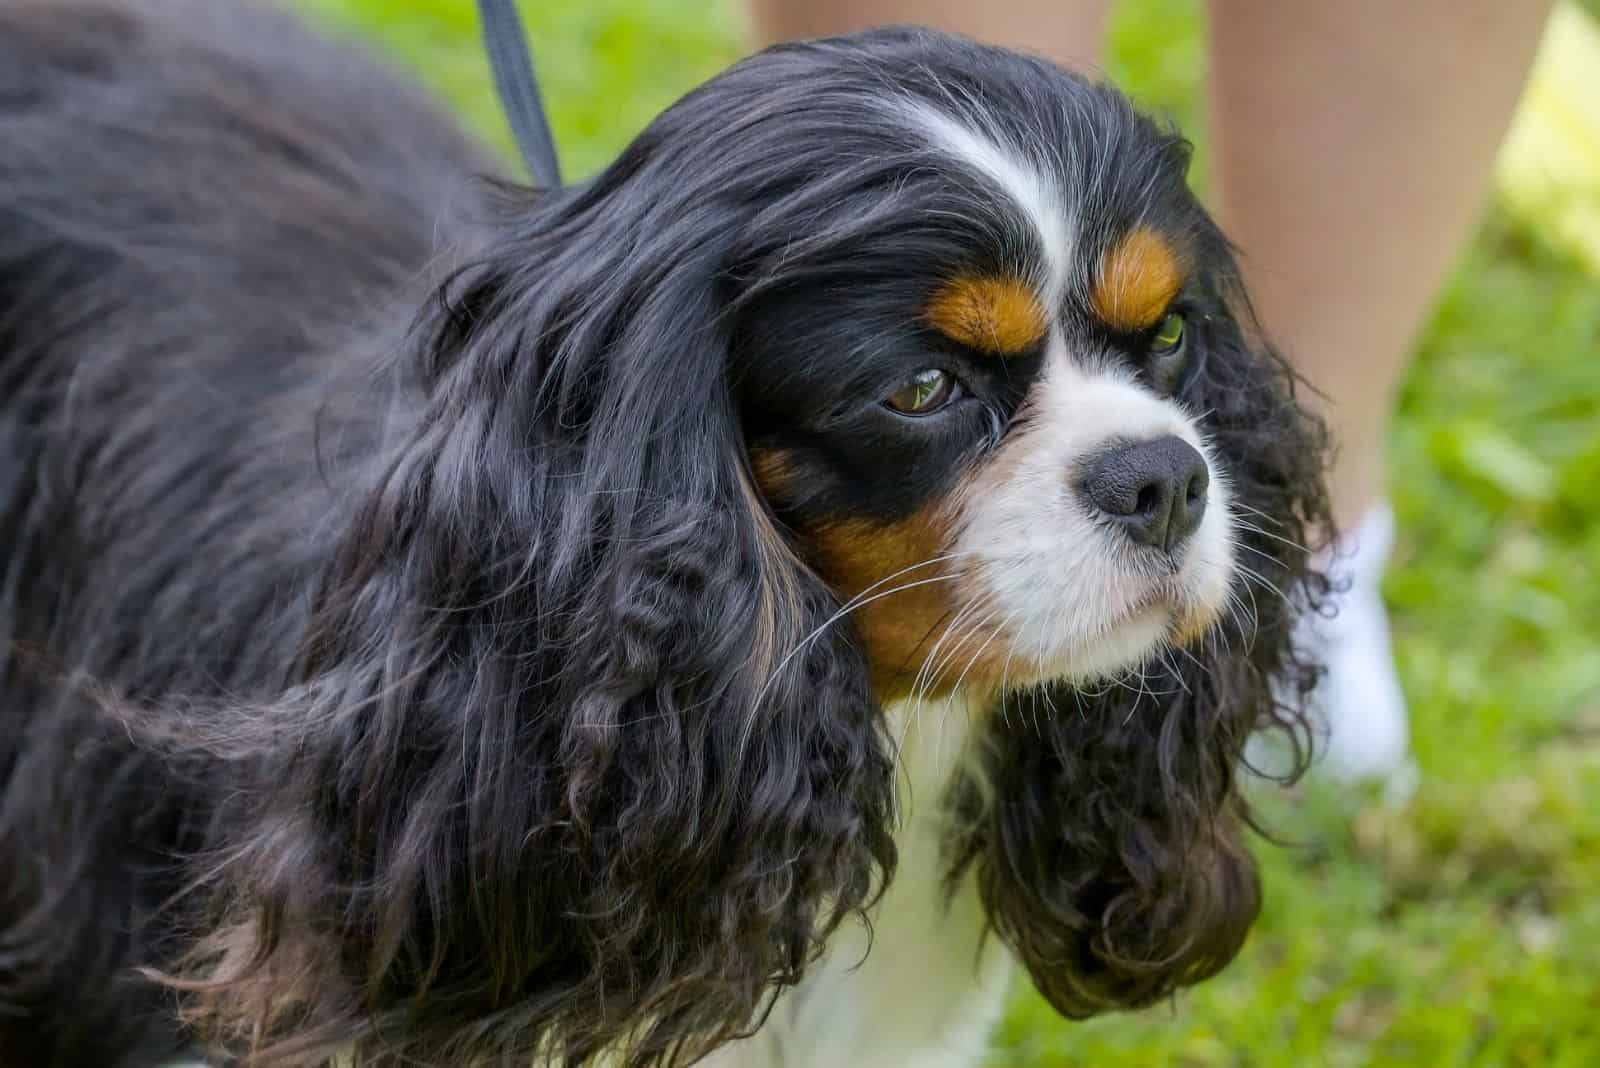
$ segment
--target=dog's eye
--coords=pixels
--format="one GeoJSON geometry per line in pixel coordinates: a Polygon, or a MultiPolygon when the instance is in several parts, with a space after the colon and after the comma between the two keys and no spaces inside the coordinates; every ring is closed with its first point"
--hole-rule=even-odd
{"type": "Polygon", "coordinates": [[[928,415],[948,405],[957,396],[957,385],[952,376],[942,370],[927,369],[919,372],[889,395],[883,403],[892,410],[906,415],[928,415]]]}
{"type": "Polygon", "coordinates": [[[1185,319],[1181,313],[1170,313],[1160,324],[1151,339],[1151,354],[1157,357],[1167,356],[1181,349],[1184,341],[1185,319]]]}
{"type": "Polygon", "coordinates": [[[1186,365],[1185,320],[1184,314],[1175,312],[1167,315],[1150,337],[1149,348],[1149,373],[1156,386],[1164,392],[1175,392],[1180,382],[1186,365]]]}

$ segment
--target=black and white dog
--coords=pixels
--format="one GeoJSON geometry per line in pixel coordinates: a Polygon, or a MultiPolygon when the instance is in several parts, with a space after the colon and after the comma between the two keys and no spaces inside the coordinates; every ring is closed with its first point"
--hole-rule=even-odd
{"type": "Polygon", "coordinates": [[[1185,186],[1186,147],[1113,92],[1037,60],[929,32],[899,29],[767,50],[684,97],[592,181],[549,195],[474,180],[490,166],[449,121],[398,79],[274,13],[216,0],[0,0],[0,1065],[150,1066],[188,1050],[239,1063],[673,1065],[974,1065],[1015,959],[1066,1016],[1146,1004],[1217,972],[1238,950],[1259,904],[1235,773],[1246,736],[1274,724],[1294,732],[1315,670],[1290,649],[1291,623],[1324,589],[1302,546],[1325,519],[1322,431],[1295,403],[1291,375],[1254,330],[1230,247],[1185,186]]]}

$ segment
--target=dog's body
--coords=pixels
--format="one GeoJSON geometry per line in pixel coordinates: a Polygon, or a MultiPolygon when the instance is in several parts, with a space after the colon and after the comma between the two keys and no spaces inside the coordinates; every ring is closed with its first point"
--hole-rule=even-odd
{"type": "MultiPolygon", "coordinates": [[[[268,13],[209,0],[0,0],[0,1065],[148,1068],[196,1044],[298,1062],[349,1050],[366,1064],[400,1051],[432,1064],[506,1056],[671,1065],[707,1053],[719,1068],[973,1065],[1018,955],[1051,1001],[1072,1016],[1151,1001],[1217,970],[1235,951],[1257,903],[1231,773],[1249,729],[1295,718],[1274,700],[1311,684],[1287,647],[1290,603],[1318,589],[1299,543],[1323,516],[1317,431],[1294,407],[1281,366],[1248,343],[1223,245],[1187,200],[1163,139],[1105,92],[1003,54],[910,34],[769,54],[692,96],[594,183],[545,198],[501,197],[473,181],[488,165],[451,123],[396,78],[268,13]],[[1167,539],[1159,591],[1099,617],[1074,601],[1100,574],[1094,555],[1032,576],[1023,550],[984,555],[1026,529],[1050,463],[1086,456],[1085,426],[1113,443],[1158,434],[1211,474],[1210,511],[1167,539]],[[902,264],[967,264],[968,226],[1005,239],[1000,259],[1072,308],[1058,324],[1010,276],[939,296],[918,339],[967,381],[928,379],[862,414],[837,403],[801,426],[791,404],[873,367],[879,350],[828,372],[809,363],[851,322],[892,340],[902,264]],[[1032,114],[1079,125],[1037,159],[1080,166],[1099,192],[1068,192],[993,147],[1024,135],[940,113],[915,78],[951,78],[954,114],[1032,114]],[[929,669],[932,628],[960,609],[881,594],[896,576],[962,557],[995,606],[929,669]],[[1115,353],[1153,348],[1179,299],[1190,302],[1201,371],[1109,368],[1115,353]],[[1098,315],[1105,355],[1074,364],[1067,335],[1098,315]],[[981,413],[981,447],[923,412],[981,413]],[[1022,221],[986,215],[995,190],[1014,195],[1022,221]],[[1011,231],[1061,217],[1070,240],[1011,231]],[[896,247],[909,225],[956,220],[896,247]],[[1108,291],[1118,252],[1137,269],[1108,291]],[[1113,679],[1152,655],[1135,688],[1113,679]],[[728,176],[669,199],[721,165],[728,176]],[[828,270],[826,315],[810,299],[828,270]],[[1055,419],[1078,396],[1093,412],[1055,419]]],[[[1068,509],[1059,522],[1082,546],[1123,535],[1068,509]]]]}
{"type": "MultiPolygon", "coordinates": [[[[392,384],[372,371],[378,350],[327,351],[307,342],[412,313],[395,302],[439,251],[438,232],[484,162],[441,114],[365,58],[313,41],[287,18],[205,0],[167,7],[158,21],[124,4],[0,4],[0,438],[0,774],[10,835],[39,818],[61,772],[13,741],[63,715],[60,674],[81,673],[139,701],[165,694],[263,696],[278,687],[312,608],[306,592],[386,435],[409,415],[392,384]]],[[[0,1012],[0,1065],[147,1065],[178,1042],[165,1000],[130,971],[144,957],[143,936],[127,933],[181,884],[168,876],[130,883],[131,870],[159,870],[171,851],[198,839],[183,786],[118,752],[87,776],[76,831],[96,852],[93,869],[49,915],[29,914],[55,874],[8,853],[0,889],[0,929],[28,916],[57,958],[11,957],[18,931],[0,934],[1,1001],[38,1001],[45,1026],[34,1028],[0,1012]],[[88,939],[57,926],[64,909],[93,917],[100,933],[88,939]]]]}

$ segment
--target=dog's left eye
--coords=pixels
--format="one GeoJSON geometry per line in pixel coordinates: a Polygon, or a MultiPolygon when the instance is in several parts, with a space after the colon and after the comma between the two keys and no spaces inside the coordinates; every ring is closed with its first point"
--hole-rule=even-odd
{"type": "Polygon", "coordinates": [[[916,374],[884,399],[883,403],[892,410],[905,415],[927,415],[944,408],[956,398],[959,389],[955,380],[949,373],[936,369],[926,369],[916,374]]]}
{"type": "Polygon", "coordinates": [[[1181,378],[1186,359],[1186,320],[1182,313],[1174,312],[1167,315],[1151,335],[1149,345],[1150,373],[1158,387],[1165,391],[1173,391],[1181,378]]]}

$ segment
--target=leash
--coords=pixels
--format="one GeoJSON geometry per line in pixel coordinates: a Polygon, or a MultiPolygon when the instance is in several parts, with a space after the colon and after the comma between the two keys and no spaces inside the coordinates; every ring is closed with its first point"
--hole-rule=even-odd
{"type": "Polygon", "coordinates": [[[484,42],[502,107],[524,160],[536,184],[548,190],[559,189],[562,184],[558,154],[546,115],[525,33],[514,0],[478,0],[484,42]]]}

